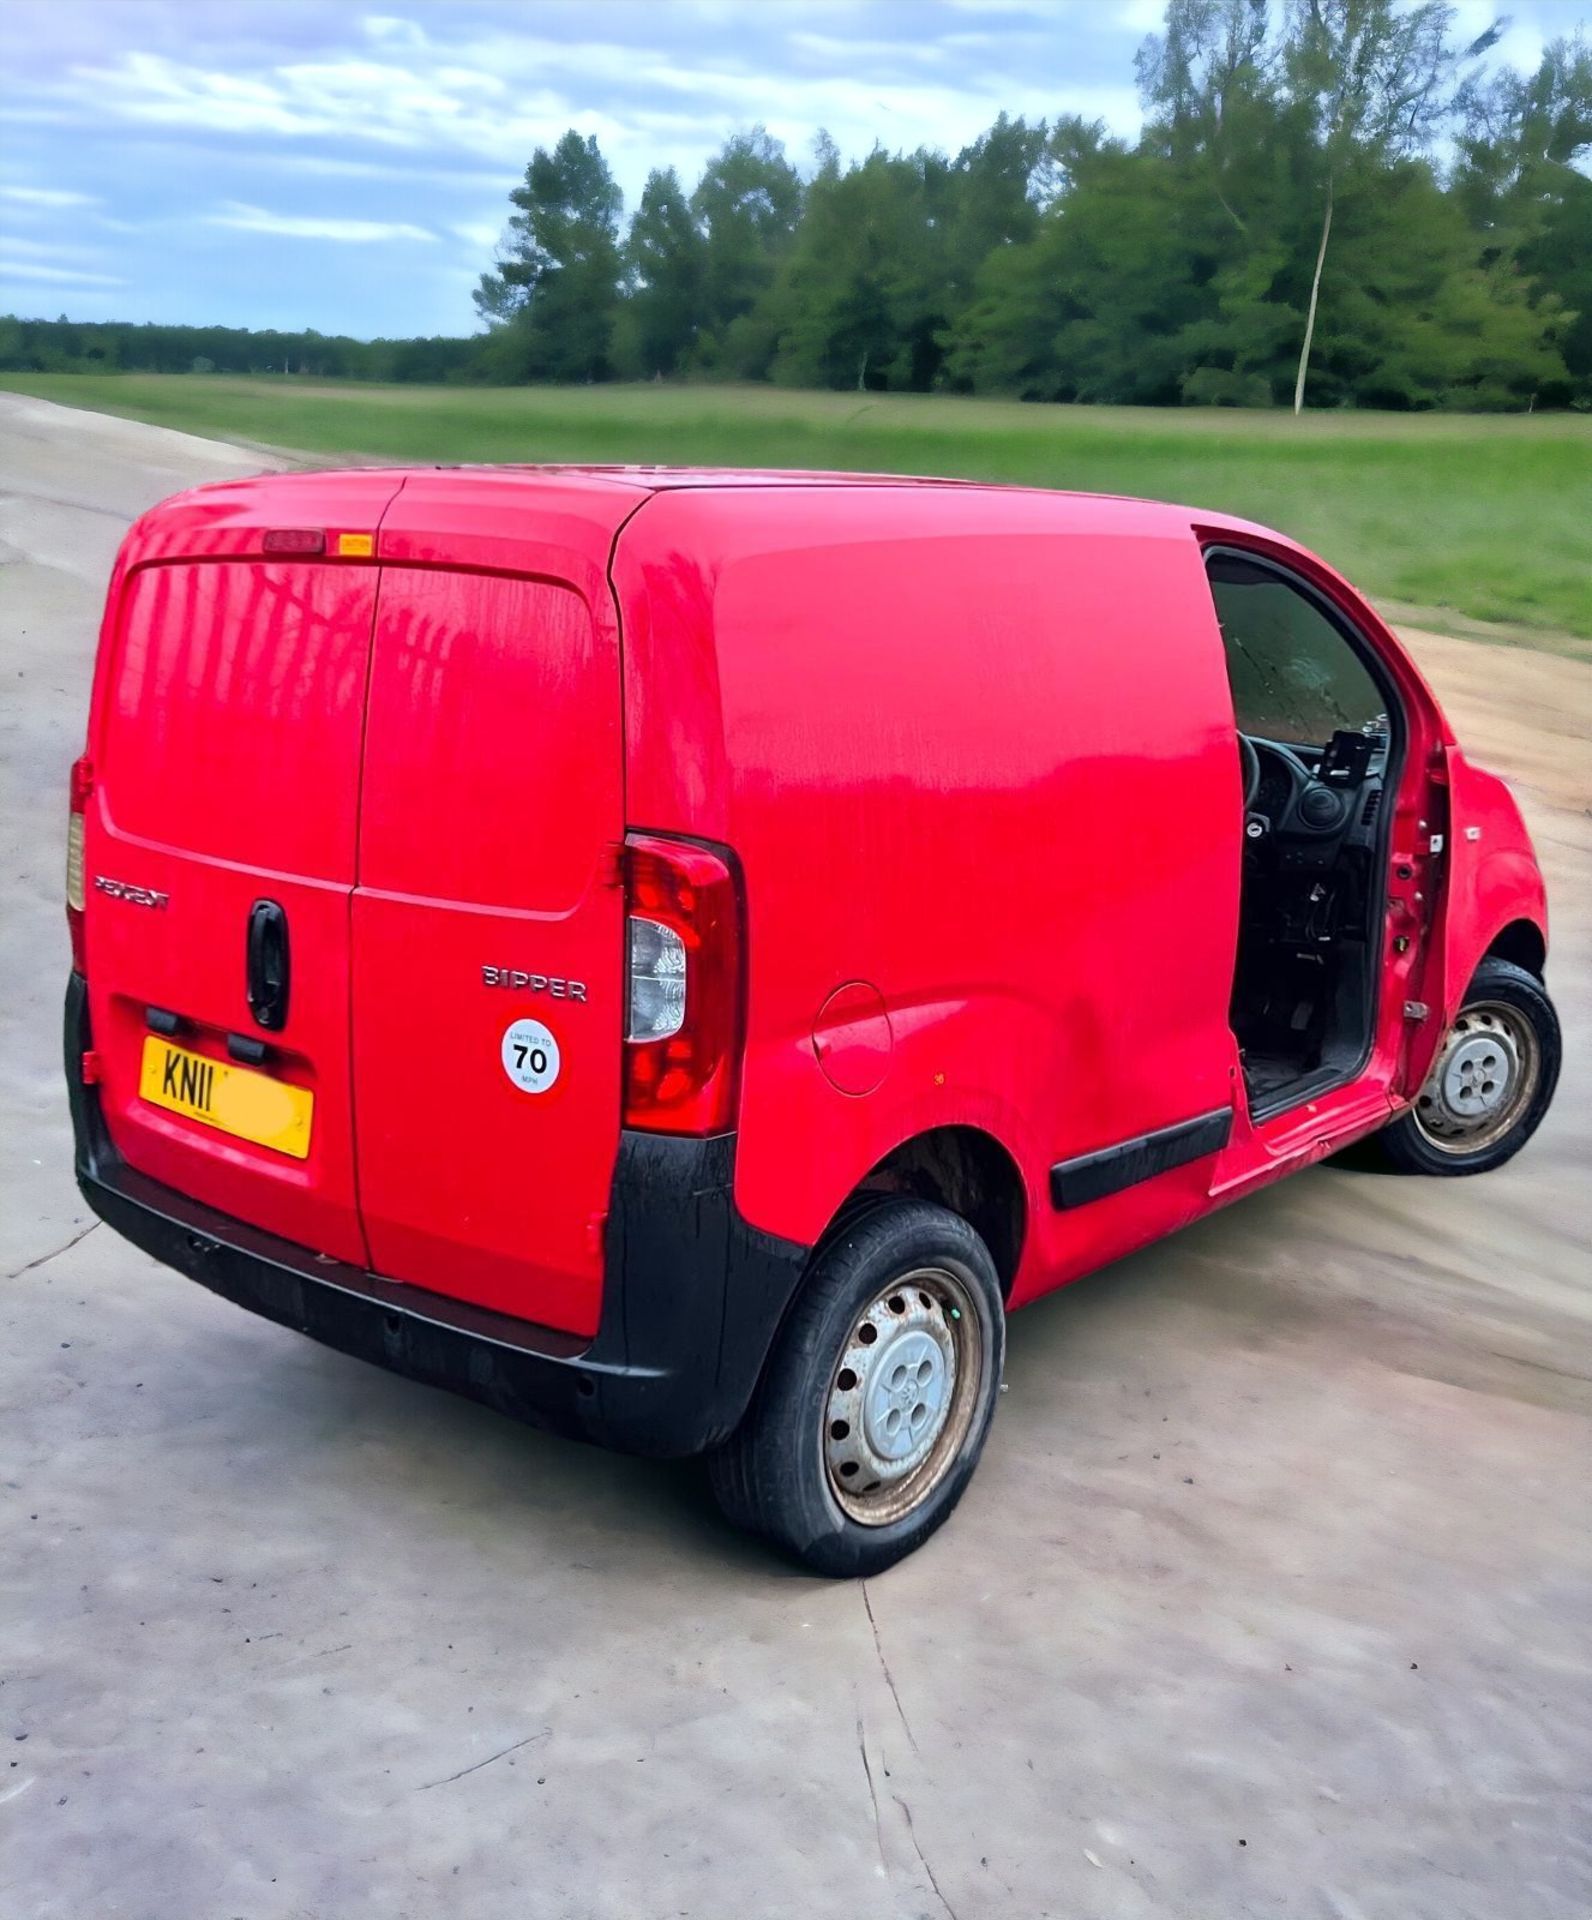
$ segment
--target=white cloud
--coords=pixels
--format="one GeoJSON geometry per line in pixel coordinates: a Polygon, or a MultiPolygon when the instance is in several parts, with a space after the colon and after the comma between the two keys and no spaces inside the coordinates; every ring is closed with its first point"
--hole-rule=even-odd
{"type": "Polygon", "coordinates": [[[12,233],[0,236],[0,245],[13,254],[21,254],[48,259],[57,258],[93,258],[100,250],[93,246],[86,246],[69,241],[43,241],[12,233]]]}
{"type": "Polygon", "coordinates": [[[0,259],[0,280],[7,278],[37,281],[68,286],[89,286],[114,287],[128,285],[125,279],[98,273],[26,262],[0,259]]]}
{"type": "Polygon", "coordinates": [[[253,156],[253,163],[261,169],[320,177],[400,182],[415,185],[502,190],[506,176],[500,168],[489,171],[476,168],[440,168],[426,165],[423,159],[411,164],[400,159],[387,162],[355,159],[318,154],[266,151],[253,156]]]}
{"type": "Polygon", "coordinates": [[[428,229],[406,222],[389,222],[331,217],[282,215],[244,202],[224,202],[224,211],[204,216],[205,224],[240,230],[296,238],[322,239],[345,243],[367,243],[394,240],[435,241],[436,235],[428,229]]]}
{"type": "Polygon", "coordinates": [[[872,35],[847,44],[838,36],[802,28],[809,57],[827,50],[836,66],[798,73],[773,60],[750,67],[714,48],[694,55],[600,40],[568,42],[487,28],[451,41],[445,66],[431,52],[386,37],[366,51],[254,69],[246,78],[159,54],[130,51],[108,65],[74,68],[52,95],[101,118],[258,147],[261,141],[337,143],[412,156],[431,170],[452,153],[519,172],[534,147],[550,144],[569,126],[599,139],[633,205],[648,167],[663,161],[696,165],[731,132],[761,121],[797,155],[805,155],[816,127],[826,127],[846,155],[866,154],[879,138],[908,150],[922,143],[956,148],[975,137],[1002,111],[1036,120],[1071,111],[1130,135],[1140,120],[1133,84],[1047,79],[1029,60],[1017,71],[999,64],[970,71],[965,50],[950,63],[907,55],[872,35]]]}
{"type": "Polygon", "coordinates": [[[396,17],[368,14],[361,23],[367,36],[374,41],[422,49],[428,45],[427,37],[422,27],[414,21],[396,17]]]}
{"type": "Polygon", "coordinates": [[[951,10],[962,13],[1022,16],[1055,20],[1062,12],[1071,11],[1075,14],[1083,7],[1093,7],[1097,0],[944,0],[951,10]]]}
{"type": "Polygon", "coordinates": [[[916,42],[901,42],[885,40],[866,40],[799,29],[786,35],[786,44],[818,60],[855,62],[865,59],[901,60],[923,64],[941,64],[946,58],[951,36],[916,42]]]}
{"type": "Polygon", "coordinates": [[[99,196],[68,190],[6,185],[0,187],[0,198],[27,206],[51,209],[89,206],[99,204],[99,196]]]}
{"type": "Polygon", "coordinates": [[[483,251],[495,248],[503,230],[502,223],[486,222],[463,222],[454,224],[451,229],[455,236],[477,249],[483,251]]]}

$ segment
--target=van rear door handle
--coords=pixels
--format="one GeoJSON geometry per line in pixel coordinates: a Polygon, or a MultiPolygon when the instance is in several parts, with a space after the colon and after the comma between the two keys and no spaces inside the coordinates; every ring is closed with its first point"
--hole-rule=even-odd
{"type": "Polygon", "coordinates": [[[257,1025],[270,1031],[283,1028],[287,1015],[290,978],[290,962],[287,920],[282,906],[273,900],[259,899],[249,911],[246,946],[246,999],[257,1025]]]}

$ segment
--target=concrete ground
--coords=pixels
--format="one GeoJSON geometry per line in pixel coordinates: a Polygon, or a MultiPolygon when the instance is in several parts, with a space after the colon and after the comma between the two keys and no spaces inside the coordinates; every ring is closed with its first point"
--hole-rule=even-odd
{"type": "Polygon", "coordinates": [[[57,1015],[68,958],[60,904],[65,772],[79,745],[103,580],[126,519],[178,485],[259,467],[253,453],[0,395],[4,910],[0,969],[0,1912],[7,1920],[591,1917],[922,1916],[1584,1920],[1592,1913],[1592,1260],[1592,1104],[1585,1067],[1592,1016],[1592,671],[1568,660],[1427,636],[1414,642],[1468,744],[1520,783],[1557,910],[1550,978],[1566,1023],[1569,1064],[1553,1116],[1511,1168],[1474,1182],[1422,1182],[1328,1168],[1307,1173],[1033,1309],[1013,1323],[1007,1393],[982,1470],[956,1518],[919,1556],[863,1588],[800,1578],[721,1526],[693,1470],[635,1463],[542,1436],[259,1323],[92,1227],[70,1179],[57,1015]]]}

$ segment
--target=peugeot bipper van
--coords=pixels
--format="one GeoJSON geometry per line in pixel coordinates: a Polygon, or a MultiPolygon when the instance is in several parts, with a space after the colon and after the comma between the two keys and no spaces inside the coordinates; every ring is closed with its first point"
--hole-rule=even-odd
{"type": "Polygon", "coordinates": [[[66,1059],[83,1193],[133,1243],[227,1298],[340,1349],[558,1431],[651,1455],[704,1455],[725,1511],[825,1575],[872,1573],[919,1545],[951,1512],[988,1438],[1011,1310],[1365,1135],[1400,1169],[1446,1177],[1496,1168],[1538,1127],[1559,1068],[1540,873],[1506,788],[1464,758],[1421,676],[1367,602],[1309,552],[1253,524],[1161,504],[975,485],[841,475],[533,468],[286,475],[204,487],[157,507],[130,531],[111,579],[86,744],[71,781],[66,1059]]]}

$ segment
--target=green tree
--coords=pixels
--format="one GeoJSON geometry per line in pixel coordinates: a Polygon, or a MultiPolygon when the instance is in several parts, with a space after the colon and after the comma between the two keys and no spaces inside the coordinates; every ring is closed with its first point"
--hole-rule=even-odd
{"type": "Polygon", "coordinates": [[[1183,398],[1199,403],[1264,404],[1271,402],[1278,349],[1300,318],[1277,285],[1287,257],[1287,208],[1294,189],[1288,158],[1286,111],[1279,84],[1282,50],[1270,36],[1266,0],[1169,0],[1163,35],[1145,41],[1136,64],[1147,116],[1139,151],[1156,157],[1181,244],[1187,248],[1187,303],[1176,335],[1187,362],[1179,380],[1183,398]]]}
{"type": "Polygon", "coordinates": [[[944,236],[939,248],[950,301],[958,307],[966,301],[982,263],[995,249],[1028,244],[1037,232],[1047,150],[1047,128],[1001,114],[989,131],[961,150],[949,167],[943,208],[937,203],[930,212],[944,236]]]}
{"type": "MultiPolygon", "coordinates": [[[[1361,189],[1374,192],[1388,167],[1399,158],[1427,149],[1452,104],[1453,59],[1446,44],[1454,10],[1442,0],[1426,0],[1405,10],[1394,0],[1292,0],[1290,30],[1285,52],[1289,95],[1302,116],[1312,146],[1307,175],[1319,208],[1319,231],[1293,396],[1294,413],[1302,411],[1325,266],[1336,212],[1345,194],[1361,189]]],[[[1481,52],[1496,35],[1483,35],[1468,51],[1481,52]]]]}
{"type": "Polygon", "coordinates": [[[1050,140],[1061,188],[1031,245],[993,250],[980,271],[972,304],[951,328],[948,372],[953,385],[978,391],[1013,391],[1037,399],[1176,404],[1189,354],[1181,336],[1210,309],[1195,281],[1192,232],[1177,180],[1151,155],[1105,137],[1098,126],[1064,119],[1050,140]]]}
{"type": "Polygon", "coordinates": [[[942,224],[949,199],[950,169],[943,156],[929,152],[892,156],[877,148],[861,164],[843,169],[832,146],[823,146],[818,171],[809,183],[803,217],[770,309],[779,326],[773,377],[787,384],[866,388],[924,389],[933,383],[943,353],[938,340],[949,313],[942,224]]]}
{"type": "Polygon", "coordinates": [[[1592,148],[1592,48],[1581,33],[1550,44],[1532,76],[1506,70],[1463,87],[1454,193],[1480,238],[1482,267],[1499,279],[1525,283],[1532,303],[1555,300],[1561,309],[1559,343],[1567,377],[1545,382],[1548,392],[1592,398],[1592,183],[1578,165],[1592,148]]]}
{"type": "Polygon", "coordinates": [[[766,374],[774,350],[774,330],[754,313],[773,284],[778,267],[790,248],[802,210],[802,183],[796,169],[786,160],[783,145],[760,126],[730,139],[708,163],[692,195],[690,205],[704,235],[703,280],[704,333],[697,361],[759,379],[766,374]]]}
{"type": "Polygon", "coordinates": [[[646,376],[673,374],[687,362],[695,346],[704,318],[706,247],[675,168],[650,172],[626,241],[625,264],[629,279],[627,324],[637,371],[646,376]]]}
{"type": "Polygon", "coordinates": [[[609,372],[611,338],[619,301],[620,255],[617,235],[622,198],[595,139],[569,130],[551,152],[538,148],[511,200],[515,208],[495,271],[483,275],[473,299],[492,330],[486,359],[503,378],[585,381],[605,378],[609,372]]]}
{"type": "Polygon", "coordinates": [[[1312,369],[1312,390],[1318,402],[1392,408],[1446,406],[1480,408],[1521,407],[1563,367],[1554,346],[1559,303],[1529,303],[1526,284],[1507,261],[1484,267],[1477,259],[1473,234],[1455,197],[1441,190],[1427,162],[1409,159],[1380,172],[1376,194],[1357,192],[1341,199],[1327,299],[1322,306],[1312,369]]]}

